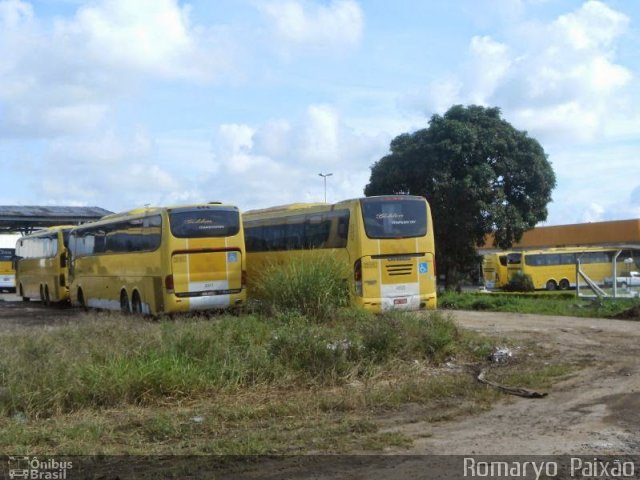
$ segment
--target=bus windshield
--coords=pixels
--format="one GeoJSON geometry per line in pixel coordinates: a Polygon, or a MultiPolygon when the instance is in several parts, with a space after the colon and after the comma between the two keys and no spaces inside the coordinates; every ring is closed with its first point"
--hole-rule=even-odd
{"type": "Polygon", "coordinates": [[[171,232],[175,237],[180,238],[217,237],[223,237],[236,235],[239,231],[240,227],[240,216],[238,211],[234,209],[212,208],[198,209],[172,210],[169,215],[171,232]]]}
{"type": "Polygon", "coordinates": [[[426,235],[427,229],[427,220],[426,203],[423,199],[409,198],[372,198],[361,199],[362,210],[366,234],[369,238],[374,239],[420,237],[426,235]]]}

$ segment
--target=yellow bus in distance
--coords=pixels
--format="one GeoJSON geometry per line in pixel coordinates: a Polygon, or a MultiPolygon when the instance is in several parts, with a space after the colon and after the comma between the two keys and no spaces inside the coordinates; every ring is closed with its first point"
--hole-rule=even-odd
{"type": "MultiPolygon", "coordinates": [[[[520,271],[531,276],[535,289],[558,290],[565,290],[576,287],[576,264],[579,258],[582,271],[595,283],[600,286],[605,285],[605,278],[610,277],[613,271],[613,262],[615,254],[621,250],[614,247],[576,247],[574,248],[557,248],[517,252],[513,252],[508,255],[508,268],[510,277],[516,272],[520,271]]],[[[640,258],[637,253],[622,249],[617,259],[617,272],[623,272],[630,262],[636,265],[640,265],[640,258]]]]}
{"type": "Polygon", "coordinates": [[[18,293],[24,301],[28,301],[32,298],[38,298],[45,304],[67,302],[69,298],[68,253],[68,239],[72,226],[57,226],[45,229],[19,239],[16,244],[16,282],[18,293]]]}
{"type": "Polygon", "coordinates": [[[490,289],[499,289],[504,287],[508,282],[508,270],[507,261],[509,252],[499,252],[497,253],[488,253],[483,255],[482,268],[483,279],[485,288],[490,289]]]}
{"type": "Polygon", "coordinates": [[[15,272],[13,264],[15,249],[11,248],[0,248],[0,291],[14,292],[16,291],[15,272]]]}
{"type": "Polygon", "coordinates": [[[419,310],[436,308],[435,248],[430,208],[424,197],[396,195],[353,199],[331,204],[296,204],[245,212],[243,218],[247,248],[247,263],[249,284],[269,265],[275,262],[284,263],[293,256],[305,255],[314,250],[324,249],[347,263],[352,274],[351,279],[356,304],[375,312],[393,309],[419,310]]]}
{"type": "Polygon", "coordinates": [[[70,235],[71,262],[70,267],[72,304],[79,306],[148,314],[170,313],[241,307],[246,301],[244,235],[238,207],[216,203],[199,205],[187,206],[142,208],[104,217],[99,221],[74,228],[70,235]]]}

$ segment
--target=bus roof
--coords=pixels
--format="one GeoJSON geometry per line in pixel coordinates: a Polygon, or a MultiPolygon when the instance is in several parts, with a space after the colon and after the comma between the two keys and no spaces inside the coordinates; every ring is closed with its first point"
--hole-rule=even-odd
{"type": "Polygon", "coordinates": [[[620,250],[640,250],[640,246],[631,244],[619,244],[617,245],[606,245],[596,246],[592,245],[588,246],[566,247],[559,247],[543,249],[536,249],[515,251],[511,251],[508,253],[516,253],[525,255],[548,254],[575,253],[620,250]]]}
{"type": "Polygon", "coordinates": [[[324,210],[331,210],[337,207],[365,199],[382,199],[386,198],[419,199],[424,199],[424,197],[412,195],[379,195],[381,196],[359,197],[344,200],[334,203],[312,202],[307,203],[301,202],[270,207],[262,209],[254,209],[243,212],[243,216],[256,216],[269,213],[284,212],[313,209],[324,210]]]}
{"type": "Polygon", "coordinates": [[[121,219],[129,219],[143,217],[155,214],[159,214],[164,211],[170,211],[176,209],[201,208],[216,208],[220,207],[227,208],[238,209],[236,205],[225,204],[218,202],[210,202],[206,203],[198,204],[174,205],[160,207],[156,206],[140,207],[125,211],[107,215],[96,221],[73,227],[79,229],[86,226],[93,226],[97,224],[108,223],[121,219]]]}
{"type": "Polygon", "coordinates": [[[19,238],[16,240],[19,240],[23,238],[39,236],[54,232],[57,232],[61,230],[70,230],[76,227],[78,225],[56,225],[58,226],[53,226],[42,228],[44,229],[37,230],[29,234],[19,238]]]}

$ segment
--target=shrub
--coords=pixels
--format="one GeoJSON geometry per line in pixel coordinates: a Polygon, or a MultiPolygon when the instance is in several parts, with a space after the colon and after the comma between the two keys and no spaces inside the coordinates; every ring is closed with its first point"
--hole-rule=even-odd
{"type": "Polygon", "coordinates": [[[520,272],[516,272],[510,279],[508,283],[504,288],[505,291],[516,292],[531,292],[535,290],[533,282],[531,276],[527,274],[520,272]]]}
{"type": "Polygon", "coordinates": [[[332,317],[339,308],[350,304],[350,291],[347,280],[350,274],[348,264],[327,252],[315,251],[303,256],[292,257],[287,263],[269,265],[256,280],[253,295],[259,300],[262,307],[267,313],[272,314],[280,312],[296,312],[314,321],[319,322],[325,321],[332,317]]]}

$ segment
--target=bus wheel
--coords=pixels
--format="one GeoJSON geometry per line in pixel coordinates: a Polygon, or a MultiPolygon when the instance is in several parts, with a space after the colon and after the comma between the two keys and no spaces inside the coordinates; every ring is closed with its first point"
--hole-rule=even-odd
{"type": "Polygon", "coordinates": [[[549,280],[546,284],[546,290],[550,291],[554,291],[557,289],[557,285],[555,281],[553,280],[549,280]]]}
{"type": "Polygon", "coordinates": [[[127,293],[125,290],[122,290],[120,298],[120,307],[121,313],[126,314],[132,313],[131,312],[131,307],[127,293]]]}
{"type": "Polygon", "coordinates": [[[77,299],[81,309],[84,311],[88,310],[84,297],[83,291],[80,287],[77,292],[77,299]]]}
{"type": "Polygon", "coordinates": [[[142,304],[140,296],[137,290],[132,293],[131,309],[134,314],[142,314],[142,304]]]}
{"type": "Polygon", "coordinates": [[[559,284],[560,291],[561,290],[567,290],[570,288],[570,284],[568,280],[566,279],[562,279],[559,284]]]}
{"type": "Polygon", "coordinates": [[[48,285],[45,285],[44,288],[44,303],[46,306],[50,306],[51,304],[50,293],[48,287],[48,285]]]}
{"type": "Polygon", "coordinates": [[[28,302],[30,299],[30,297],[28,297],[24,296],[24,292],[22,284],[20,284],[19,287],[19,295],[22,299],[23,302],[28,302]]]}

